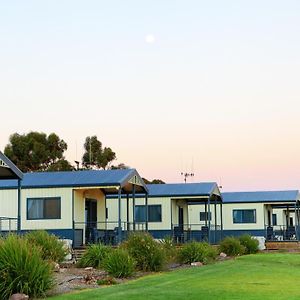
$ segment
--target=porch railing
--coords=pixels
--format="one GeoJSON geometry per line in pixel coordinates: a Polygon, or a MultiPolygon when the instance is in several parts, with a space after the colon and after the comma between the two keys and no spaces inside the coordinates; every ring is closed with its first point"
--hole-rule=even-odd
{"type": "Polygon", "coordinates": [[[174,241],[179,244],[185,243],[193,240],[198,241],[205,241],[213,244],[217,244],[222,238],[222,233],[221,226],[216,224],[210,224],[210,227],[203,223],[199,223],[195,224],[172,224],[172,232],[174,241]]]}
{"type": "Polygon", "coordinates": [[[18,230],[18,218],[2,217],[0,217],[0,233],[1,235],[16,231],[18,230]]]}
{"type": "Polygon", "coordinates": [[[267,241],[295,241],[299,240],[300,236],[300,230],[299,226],[298,226],[276,225],[272,226],[265,225],[265,236],[267,241]]]}
{"type": "MultiPolygon", "coordinates": [[[[119,225],[117,221],[109,221],[105,222],[74,222],[74,242],[75,248],[84,245],[82,244],[99,243],[113,245],[117,244],[118,241],[119,225]]],[[[122,240],[127,238],[128,234],[133,231],[146,231],[146,223],[142,222],[134,222],[136,223],[128,222],[121,222],[121,230],[122,240]]]]}

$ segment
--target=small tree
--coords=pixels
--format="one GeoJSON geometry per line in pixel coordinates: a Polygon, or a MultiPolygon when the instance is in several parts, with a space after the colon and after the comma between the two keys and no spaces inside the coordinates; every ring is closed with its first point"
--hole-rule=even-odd
{"type": "Polygon", "coordinates": [[[71,170],[73,167],[64,159],[64,151],[67,150],[67,143],[54,133],[51,133],[48,137],[45,133],[39,132],[30,132],[27,134],[22,134],[15,133],[10,136],[9,141],[4,150],[4,154],[17,165],[20,170],[25,172],[56,170],[62,171],[65,170],[71,170]]]}
{"type": "Polygon", "coordinates": [[[97,136],[87,136],[84,145],[85,152],[82,158],[82,164],[87,168],[107,169],[109,165],[112,161],[116,159],[116,155],[115,152],[113,152],[111,148],[107,147],[102,148],[102,143],[98,140],[97,136]]]}

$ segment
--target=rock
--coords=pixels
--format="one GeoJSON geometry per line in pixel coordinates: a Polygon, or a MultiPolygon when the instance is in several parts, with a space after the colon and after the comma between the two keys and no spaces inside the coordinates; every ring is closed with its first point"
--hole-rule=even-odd
{"type": "Polygon", "coordinates": [[[24,294],[16,293],[18,294],[14,294],[8,299],[11,300],[28,300],[29,298],[29,296],[24,294]]]}
{"type": "Polygon", "coordinates": [[[92,267],[87,267],[83,270],[88,271],[93,271],[95,269],[92,267]]]}
{"type": "Polygon", "coordinates": [[[191,267],[192,266],[198,267],[203,266],[203,263],[199,262],[195,262],[191,263],[191,267]]]}
{"type": "Polygon", "coordinates": [[[68,270],[65,268],[60,268],[59,272],[62,273],[64,273],[68,270]]]}
{"type": "Polygon", "coordinates": [[[219,254],[220,257],[225,258],[227,257],[227,254],[222,252],[219,254]]]}
{"type": "Polygon", "coordinates": [[[53,266],[54,272],[60,272],[60,265],[57,263],[53,263],[53,266]]]}

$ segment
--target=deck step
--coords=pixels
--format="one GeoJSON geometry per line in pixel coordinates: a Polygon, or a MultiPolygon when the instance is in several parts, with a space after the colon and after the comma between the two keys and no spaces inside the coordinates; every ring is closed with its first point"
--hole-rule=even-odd
{"type": "Polygon", "coordinates": [[[73,257],[76,262],[79,261],[86,251],[86,248],[79,248],[77,249],[73,249],[73,257]]]}

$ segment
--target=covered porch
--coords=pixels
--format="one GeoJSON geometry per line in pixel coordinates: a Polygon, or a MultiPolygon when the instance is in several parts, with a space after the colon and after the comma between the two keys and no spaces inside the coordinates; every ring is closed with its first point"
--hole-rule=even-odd
{"type": "Polygon", "coordinates": [[[265,229],[266,235],[266,241],[275,241],[279,242],[294,241],[299,241],[300,237],[299,225],[300,209],[300,202],[298,198],[293,201],[285,201],[281,203],[273,203],[266,206],[267,215],[266,220],[265,229]]]}
{"type": "Polygon", "coordinates": [[[144,195],[146,208],[148,204],[148,190],[142,179],[135,169],[129,170],[117,170],[111,171],[114,175],[109,179],[105,178],[106,182],[92,187],[77,187],[72,190],[73,212],[73,233],[74,247],[77,248],[87,244],[101,242],[101,243],[114,245],[119,243],[128,236],[128,232],[136,230],[148,230],[148,220],[142,223],[130,222],[129,213],[134,215],[135,211],[129,212],[130,202],[132,207],[135,207],[135,194],[140,194],[144,195]],[[108,216],[107,199],[113,197],[117,203],[116,208],[113,212],[109,212],[114,216],[108,216]]]}
{"type": "Polygon", "coordinates": [[[172,212],[171,220],[173,237],[176,243],[185,243],[193,240],[200,241],[205,241],[215,245],[223,238],[223,225],[222,202],[222,198],[220,194],[216,189],[212,194],[208,196],[193,197],[175,198],[171,198],[172,212]],[[190,214],[196,205],[200,207],[199,216],[199,220],[191,219],[190,214]]]}

